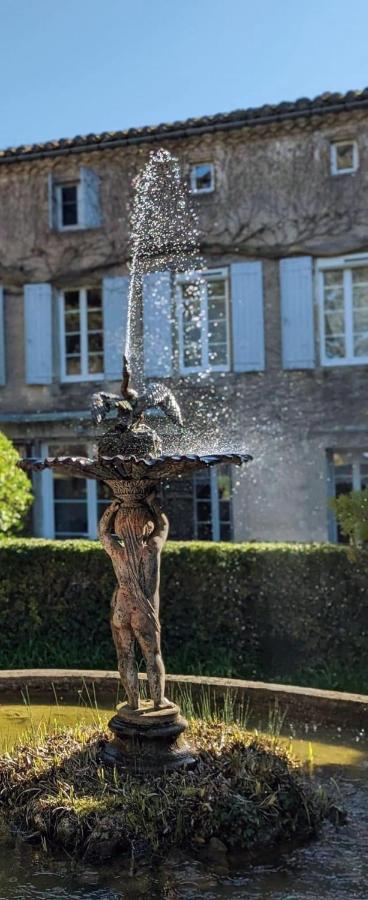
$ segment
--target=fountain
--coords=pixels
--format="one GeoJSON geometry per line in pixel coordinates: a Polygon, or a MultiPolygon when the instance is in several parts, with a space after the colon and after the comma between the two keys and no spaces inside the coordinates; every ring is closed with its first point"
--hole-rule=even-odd
{"type": "Polygon", "coordinates": [[[114,499],[102,516],[99,527],[100,539],[113,564],[117,582],[112,601],[111,625],[121,679],[127,698],[109,723],[114,738],[106,743],[102,755],[105,762],[136,771],[158,771],[193,765],[196,759],[183,738],[187,723],[181,715],[179,707],[165,698],[165,671],[161,651],[159,611],[159,589],[161,553],[168,535],[168,521],[158,502],[157,489],[161,481],[224,463],[242,464],[252,458],[248,454],[229,451],[216,453],[180,453],[180,439],[183,429],[182,413],[173,393],[163,382],[146,383],[144,375],[143,320],[143,278],[150,273],[168,270],[173,274],[193,271],[202,265],[198,256],[196,227],[188,196],[182,184],[178,164],[165,150],[153,153],[137,184],[133,218],[132,257],[126,342],[123,357],[120,395],[100,391],[92,396],[92,419],[99,427],[113,411],[116,415],[111,426],[98,437],[95,458],[65,457],[21,460],[19,466],[26,470],[52,469],[64,473],[101,480],[110,487],[114,499]],[[179,432],[179,448],[164,453],[161,438],[144,417],[152,410],[163,414],[179,432]],[[150,700],[140,700],[138,674],[135,656],[136,641],[145,659],[150,700]]]}

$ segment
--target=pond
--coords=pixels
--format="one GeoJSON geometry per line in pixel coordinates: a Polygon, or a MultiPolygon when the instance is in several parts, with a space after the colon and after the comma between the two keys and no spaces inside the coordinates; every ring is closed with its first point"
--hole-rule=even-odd
{"type": "MultiPolygon", "coordinates": [[[[329,824],[325,826],[320,839],[302,847],[276,852],[256,866],[247,865],[243,857],[206,858],[176,851],[152,872],[145,869],[142,861],[138,857],[133,871],[122,870],[118,860],[113,864],[100,868],[61,857],[52,857],[19,841],[14,842],[5,835],[0,836],[0,900],[104,900],[120,900],[140,897],[194,900],[194,898],[219,898],[259,900],[316,900],[323,898],[334,900],[368,900],[368,742],[363,733],[346,732],[340,727],[335,730],[297,729],[290,724],[284,727],[284,738],[298,756],[313,767],[313,776],[325,782],[333,778],[348,816],[348,824],[336,828],[329,824]]],[[[64,703],[55,704],[40,702],[30,705],[14,702],[13,698],[0,706],[0,728],[2,748],[9,748],[27,729],[37,727],[38,723],[66,725],[82,721],[90,723],[99,718],[106,723],[111,710],[111,702],[97,709],[64,703]]]]}

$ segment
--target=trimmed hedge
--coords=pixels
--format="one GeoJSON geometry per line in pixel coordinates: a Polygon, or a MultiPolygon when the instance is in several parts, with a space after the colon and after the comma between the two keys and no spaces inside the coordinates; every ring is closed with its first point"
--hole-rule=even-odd
{"type": "MultiPolygon", "coordinates": [[[[367,637],[368,633],[368,558],[363,552],[357,560],[352,560],[346,547],[332,545],[175,543],[169,542],[164,552],[162,569],[161,612],[166,667],[169,671],[295,681],[335,688],[368,691],[367,637]]],[[[109,607],[114,581],[111,563],[98,543],[83,541],[56,542],[33,539],[6,539],[0,543],[0,667],[54,666],[115,668],[116,664],[109,626],[109,607]]]]}

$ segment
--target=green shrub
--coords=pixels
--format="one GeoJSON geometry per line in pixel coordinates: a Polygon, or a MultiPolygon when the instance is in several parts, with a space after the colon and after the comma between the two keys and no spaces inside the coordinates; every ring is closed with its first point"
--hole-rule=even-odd
{"type": "Polygon", "coordinates": [[[368,489],[358,491],[354,491],[347,494],[343,494],[329,502],[333,511],[344,535],[349,538],[351,544],[356,548],[368,542],[368,489]]]}
{"type": "MultiPolygon", "coordinates": [[[[362,552],[356,561],[350,560],[347,547],[331,545],[178,543],[168,543],[163,556],[161,598],[161,614],[165,660],[168,671],[175,672],[272,679],[368,691],[367,641],[368,623],[368,568],[366,555],[362,552]]],[[[10,538],[0,543],[0,667],[63,666],[85,668],[117,668],[109,627],[109,604],[114,585],[114,576],[110,561],[98,543],[83,541],[58,542],[10,538]]]]}
{"type": "Polygon", "coordinates": [[[5,435],[0,432],[0,537],[4,534],[10,534],[21,530],[25,516],[33,500],[31,482],[25,473],[17,468],[18,454],[11,442],[5,435]]]}

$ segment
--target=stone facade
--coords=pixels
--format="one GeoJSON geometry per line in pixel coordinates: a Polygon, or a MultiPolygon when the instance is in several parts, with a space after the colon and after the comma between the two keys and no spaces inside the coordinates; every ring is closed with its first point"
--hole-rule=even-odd
{"type": "MultiPolygon", "coordinates": [[[[233,539],[238,540],[325,540],[335,532],[328,529],[328,493],[332,491],[330,461],[333,450],[361,454],[368,448],[368,415],[363,401],[367,364],[322,365],[317,294],[313,305],[315,364],[308,368],[284,368],[282,345],[282,316],[280,296],[280,259],[312,257],[314,286],[317,259],[353,256],[368,253],[368,111],[364,104],[335,109],[332,103],[307,115],[295,105],[276,121],[243,122],[219,131],[213,118],[207,126],[176,129],[175,136],[159,130],[154,140],[177,157],[186,174],[195,163],[212,162],[215,168],[215,191],[195,197],[204,254],[209,269],[245,260],[262,261],[265,364],[263,371],[208,373],[199,379],[173,371],[172,384],[188,418],[204,407],[207,431],[224,446],[246,447],[255,458],[241,473],[233,472],[233,539]],[[357,171],[336,177],[331,174],[331,143],[353,141],[360,151],[357,171]]],[[[72,437],[81,445],[94,440],[87,412],[90,394],[101,384],[105,390],[118,387],[108,382],[61,382],[56,370],[51,384],[25,384],[24,284],[49,283],[57,290],[100,285],[103,278],[127,273],[129,261],[129,221],[134,177],[147,160],[152,147],[151,137],[144,134],[134,142],[107,140],[94,146],[85,138],[74,148],[57,145],[0,157],[0,281],[4,289],[5,384],[0,387],[0,427],[23,449],[37,456],[43,443],[67,446],[72,437]],[[61,231],[49,227],[49,177],[60,183],[79,180],[81,165],[93,170],[100,178],[101,227],[61,231]]],[[[35,507],[34,532],[43,533],[42,506],[39,497],[35,507]]],[[[189,512],[192,501],[181,492],[183,507],[189,512]]],[[[182,533],[188,538],[191,527],[182,520],[182,533]]],[[[180,536],[180,527],[174,526],[174,536],[180,536]]]]}

